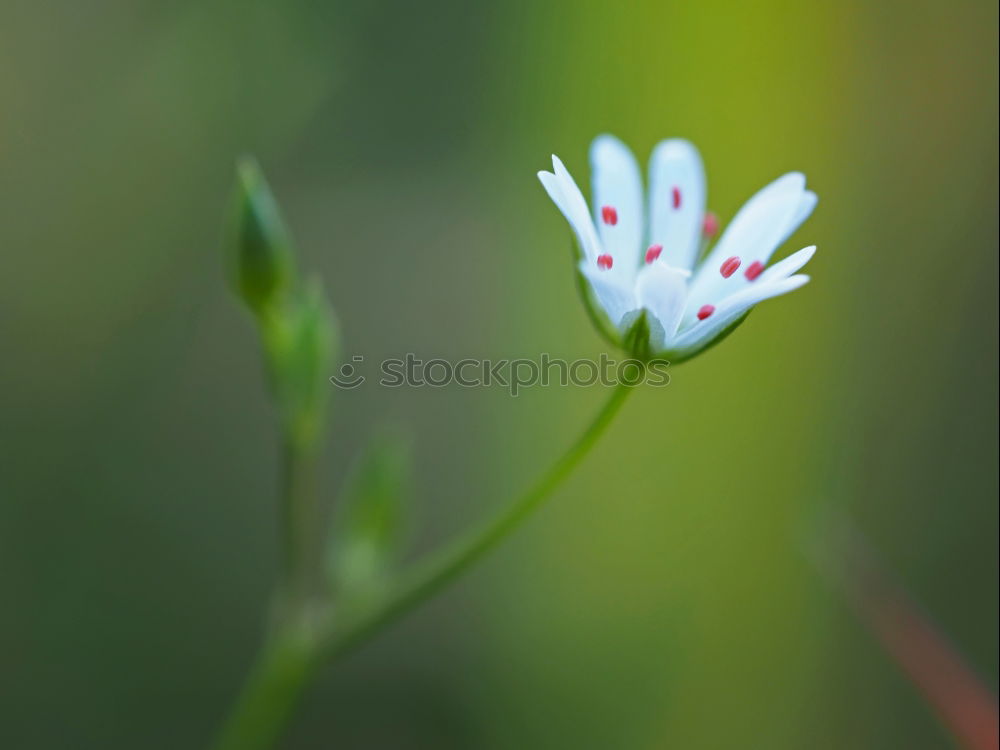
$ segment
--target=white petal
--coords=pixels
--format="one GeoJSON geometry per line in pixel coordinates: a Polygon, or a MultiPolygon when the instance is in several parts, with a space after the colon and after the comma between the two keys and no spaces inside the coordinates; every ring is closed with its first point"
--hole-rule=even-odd
{"type": "Polygon", "coordinates": [[[798,208],[790,223],[785,236],[779,244],[783,243],[811,214],[818,202],[818,196],[814,193],[807,190],[803,194],[798,208]]]}
{"type": "MultiPolygon", "coordinates": [[[[740,279],[731,285],[727,283],[722,290],[725,295],[724,300],[737,295],[748,288],[753,287],[767,286],[774,282],[788,278],[801,269],[813,256],[816,250],[816,246],[809,246],[798,251],[768,268],[753,281],[749,281],[740,273],[740,279]]],[[[693,297],[689,296],[690,302],[684,313],[683,325],[685,329],[696,321],[696,314],[703,304],[719,305],[718,297],[706,299],[699,297],[693,297]]],[[[716,288],[715,292],[721,291],[716,288]]]]}
{"type": "Polygon", "coordinates": [[[818,196],[812,192],[807,190],[802,193],[797,208],[786,225],[784,232],[782,233],[771,252],[766,257],[756,258],[762,263],[767,264],[776,249],[780,247],[801,225],[811,214],[815,208],[818,202],[818,196]]]}
{"type": "Polygon", "coordinates": [[[585,258],[594,264],[602,251],[585,199],[572,177],[558,158],[553,155],[554,174],[543,171],[538,173],[539,178],[551,198],[569,222],[577,238],[585,258]]]}
{"type": "Polygon", "coordinates": [[[590,284],[596,299],[607,315],[612,324],[621,331],[623,318],[636,308],[635,297],[631,287],[620,285],[609,270],[603,270],[584,260],[580,264],[580,269],[590,284]]]}
{"type": "Polygon", "coordinates": [[[650,224],[649,243],[663,245],[663,257],[670,265],[690,270],[694,267],[700,250],[706,195],[704,168],[698,151],[691,143],[680,139],[662,141],[654,150],[650,162],[650,189],[649,206],[650,224]],[[675,188],[677,201],[675,206],[675,188]]]}
{"type": "MultiPolygon", "coordinates": [[[[656,317],[661,324],[666,341],[670,341],[679,326],[685,307],[688,272],[673,268],[664,263],[658,262],[646,266],[640,271],[636,284],[636,298],[637,306],[646,308],[656,317]]],[[[653,342],[654,347],[659,348],[665,343],[661,340],[653,342]]]]}
{"type": "Polygon", "coordinates": [[[594,140],[590,149],[593,207],[596,222],[604,251],[612,256],[614,263],[610,273],[623,283],[631,283],[639,269],[643,251],[642,236],[644,231],[642,185],[639,167],[630,150],[618,139],[609,135],[601,135],[594,140]],[[612,207],[618,216],[615,224],[606,223],[602,217],[604,207],[612,207]]]}
{"type": "Polygon", "coordinates": [[[798,251],[771,266],[764,271],[753,284],[767,284],[771,282],[787,278],[794,274],[808,263],[816,252],[816,246],[809,246],[798,251]]]}
{"type": "Polygon", "coordinates": [[[700,349],[734,323],[755,305],[766,299],[784,294],[798,288],[810,280],[807,275],[797,275],[763,284],[757,283],[723,300],[709,318],[686,326],[670,344],[671,350],[680,355],[700,349]]]}
{"type": "Polygon", "coordinates": [[[773,182],[758,192],[742,207],[712,251],[696,272],[689,296],[695,305],[710,304],[745,287],[748,282],[744,275],[745,269],[756,260],[766,264],[776,249],[808,215],[816,201],[815,195],[804,190],[804,176],[799,173],[790,173],[773,182]],[[737,257],[742,261],[741,271],[727,278],[722,277],[720,270],[722,263],[731,257],[737,257]]]}

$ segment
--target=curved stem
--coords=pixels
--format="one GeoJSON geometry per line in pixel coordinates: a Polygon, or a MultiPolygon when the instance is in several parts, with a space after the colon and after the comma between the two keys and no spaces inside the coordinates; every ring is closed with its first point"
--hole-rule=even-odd
{"type": "Polygon", "coordinates": [[[279,619],[276,629],[265,645],[247,682],[215,745],[217,750],[262,750],[273,745],[285,726],[304,687],[322,661],[333,658],[369,637],[386,625],[432,595],[469,568],[512,532],[549,497],[588,453],[620,409],[633,387],[619,384],[590,424],[560,459],[525,493],[486,522],[464,534],[454,542],[420,562],[382,593],[365,597],[359,602],[345,602],[332,617],[329,613],[309,612],[308,602],[302,602],[302,611],[279,619]]]}
{"type": "Polygon", "coordinates": [[[523,495],[482,525],[467,532],[453,543],[418,564],[384,595],[353,616],[347,616],[337,622],[321,647],[323,655],[330,659],[360,642],[394,619],[433,594],[476,562],[519,526],[567,477],[593,446],[617,413],[633,387],[618,383],[609,399],[587,428],[561,458],[523,495]]]}

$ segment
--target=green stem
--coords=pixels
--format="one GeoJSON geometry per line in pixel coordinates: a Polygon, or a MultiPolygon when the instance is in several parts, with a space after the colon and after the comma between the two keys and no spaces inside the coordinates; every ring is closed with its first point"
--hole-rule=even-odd
{"type": "Polygon", "coordinates": [[[294,429],[286,429],[283,443],[282,512],[282,570],[274,604],[272,630],[260,650],[235,705],[216,740],[215,750],[265,750],[276,743],[294,710],[300,696],[318,664],[316,648],[321,609],[312,598],[317,557],[318,496],[316,490],[316,441],[299,439],[294,429]]]}
{"type": "Polygon", "coordinates": [[[268,639],[261,650],[234,707],[216,740],[214,750],[265,750],[274,746],[279,739],[293,712],[301,694],[319,663],[314,646],[315,642],[307,629],[300,629],[290,625],[281,625],[268,639]]]}
{"type": "Polygon", "coordinates": [[[513,531],[552,494],[587,454],[618,412],[633,388],[620,383],[590,424],[569,449],[532,488],[485,523],[467,532],[454,542],[416,565],[382,595],[364,599],[363,603],[352,607],[350,602],[337,610],[336,619],[317,619],[311,622],[308,601],[303,601],[289,619],[281,618],[273,637],[268,640],[215,746],[216,750],[262,750],[273,745],[287,722],[302,691],[320,663],[335,657],[364,640],[439,590],[474,564],[513,531]]]}
{"type": "Polygon", "coordinates": [[[633,388],[620,383],[587,428],[567,451],[532,488],[485,523],[471,530],[450,545],[418,564],[382,597],[353,616],[338,620],[323,645],[323,656],[332,658],[363,640],[440,589],[467,569],[503,540],[545,501],[587,454],[615,416],[633,388]]]}
{"type": "Polygon", "coordinates": [[[312,441],[300,440],[292,433],[286,435],[284,443],[283,480],[283,545],[284,563],[278,607],[295,609],[305,605],[313,594],[315,583],[314,577],[318,564],[318,543],[319,507],[316,483],[316,448],[312,441]]]}

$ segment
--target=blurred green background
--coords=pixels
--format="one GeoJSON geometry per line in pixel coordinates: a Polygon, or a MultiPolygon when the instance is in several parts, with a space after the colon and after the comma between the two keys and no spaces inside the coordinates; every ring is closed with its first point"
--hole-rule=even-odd
{"type": "MultiPolygon", "coordinates": [[[[537,518],[459,584],[328,671],[308,695],[288,737],[287,748],[941,748],[952,742],[909,683],[802,555],[803,534],[818,506],[846,511],[993,690],[997,690],[997,6],[993,0],[848,2],[502,2],[204,2],[4,0],[0,7],[0,416],[0,744],[8,748],[182,748],[204,746],[234,695],[257,644],[277,562],[275,437],[252,325],[226,289],[219,238],[236,156],[258,155],[296,232],[306,268],[322,273],[345,330],[345,355],[446,357],[595,356],[604,349],[574,295],[566,226],[534,177],[555,150],[584,185],[587,144],[599,131],[616,132],[644,159],[659,138],[684,135],[701,147],[709,177],[709,204],[726,221],[754,190],[788,169],[802,169],[820,198],[818,210],[781,252],[819,244],[806,289],[762,306],[726,344],[673,371],[671,386],[636,394],[597,451],[537,518]]],[[[365,388],[336,395],[324,484],[331,496],[372,425],[388,420],[408,424],[416,437],[415,550],[429,548],[522,489],[573,437],[604,397],[598,388],[533,389],[514,399],[501,390],[365,388]]]]}

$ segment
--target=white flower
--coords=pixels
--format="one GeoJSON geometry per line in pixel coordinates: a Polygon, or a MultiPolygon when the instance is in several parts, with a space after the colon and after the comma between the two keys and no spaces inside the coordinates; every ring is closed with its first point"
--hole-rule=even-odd
{"type": "Polygon", "coordinates": [[[602,327],[614,343],[676,362],[689,358],[732,330],[758,302],[799,288],[810,278],[796,273],[812,256],[816,247],[807,247],[767,268],[771,256],[811,213],[818,197],[805,188],[805,176],[796,172],[786,174],[759,191],[742,207],[708,255],[699,263],[704,236],[713,234],[718,221],[705,212],[706,191],[703,165],[695,146],[681,139],[664,140],[654,149],[650,163],[648,206],[644,206],[640,169],[630,150],[619,139],[603,134],[595,139],[590,149],[594,219],[579,188],[559,158],[553,155],[554,172],[538,172],[542,184],[574,230],[580,249],[579,268],[588,305],[596,304],[614,327],[602,327]]]}

